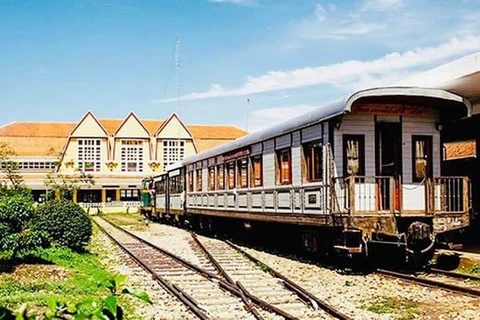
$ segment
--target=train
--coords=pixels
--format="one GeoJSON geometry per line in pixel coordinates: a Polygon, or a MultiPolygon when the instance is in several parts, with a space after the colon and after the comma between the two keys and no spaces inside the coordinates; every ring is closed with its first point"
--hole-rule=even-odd
{"type": "Polygon", "coordinates": [[[470,181],[466,176],[443,176],[443,161],[444,154],[442,128],[448,122],[471,116],[472,107],[468,100],[456,94],[438,89],[411,87],[382,87],[357,91],[340,101],[324,105],[312,111],[187,158],[154,177],[145,178],[143,182],[145,198],[141,210],[151,218],[168,220],[202,230],[231,229],[238,234],[253,235],[261,241],[277,244],[287,244],[313,254],[355,257],[379,257],[388,260],[388,255],[395,253],[406,261],[425,261],[437,245],[449,245],[450,235],[469,226],[471,206],[470,181]]]}

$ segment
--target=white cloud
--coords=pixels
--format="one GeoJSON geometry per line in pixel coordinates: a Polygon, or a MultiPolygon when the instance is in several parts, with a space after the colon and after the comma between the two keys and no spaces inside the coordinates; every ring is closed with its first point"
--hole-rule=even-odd
{"type": "Polygon", "coordinates": [[[275,107],[254,111],[249,113],[248,127],[248,131],[252,132],[267,128],[273,125],[313,110],[320,106],[307,105],[301,104],[299,105],[289,106],[275,107]]]}
{"type": "Polygon", "coordinates": [[[216,3],[226,3],[240,5],[246,5],[253,4],[257,3],[257,0],[208,0],[209,2],[216,3]]]}
{"type": "Polygon", "coordinates": [[[385,11],[392,10],[404,7],[404,0],[366,0],[363,4],[361,8],[362,11],[385,11]]]}
{"type": "MultiPolygon", "coordinates": [[[[351,60],[329,65],[288,70],[274,70],[259,76],[247,76],[246,81],[238,88],[226,88],[219,84],[212,84],[208,90],[201,92],[193,92],[180,97],[181,100],[191,100],[233,96],[241,96],[260,93],[315,85],[328,84],[349,88],[367,87],[373,84],[378,85],[398,81],[398,77],[415,72],[442,62],[446,59],[474,52],[480,47],[480,36],[468,36],[461,38],[454,38],[437,46],[417,48],[402,53],[393,52],[379,58],[371,60],[351,60]]],[[[158,102],[171,102],[177,99],[165,99],[158,102]]]]}

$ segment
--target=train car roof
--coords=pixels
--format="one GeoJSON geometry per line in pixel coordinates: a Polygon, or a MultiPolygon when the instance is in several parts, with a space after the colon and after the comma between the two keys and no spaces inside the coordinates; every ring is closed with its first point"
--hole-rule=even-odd
{"type": "Polygon", "coordinates": [[[183,160],[182,164],[185,165],[233,151],[267,140],[283,135],[296,130],[320,123],[344,114],[351,111],[352,105],[361,98],[374,97],[421,97],[444,100],[448,100],[464,104],[468,109],[468,115],[470,115],[471,107],[469,103],[462,97],[444,90],[427,88],[407,87],[382,87],[363,90],[355,92],[346,99],[324,105],[314,110],[288,120],[268,128],[247,135],[235,140],[195,155],[189,157],[183,160]]]}

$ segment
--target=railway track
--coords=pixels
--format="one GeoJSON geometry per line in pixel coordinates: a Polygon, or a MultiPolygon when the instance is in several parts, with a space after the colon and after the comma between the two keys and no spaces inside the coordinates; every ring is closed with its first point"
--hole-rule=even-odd
{"type": "Polygon", "coordinates": [[[95,218],[95,222],[117,243],[130,255],[147,270],[171,293],[185,303],[196,316],[202,319],[287,319],[326,319],[330,318],[345,319],[351,319],[340,313],[336,314],[328,313],[316,307],[319,305],[305,294],[292,294],[299,289],[285,289],[296,285],[291,282],[282,281],[283,285],[276,281],[261,279],[267,275],[250,262],[250,270],[244,268],[231,275],[231,270],[239,267],[240,260],[228,258],[228,254],[239,258],[244,257],[228,244],[224,244],[221,249],[228,253],[220,259],[214,259],[220,253],[213,247],[209,251],[194,235],[191,242],[200,262],[200,266],[190,264],[189,262],[158,247],[122,228],[106,220],[95,218]],[[228,264],[224,269],[224,258],[238,263],[228,264]],[[255,291],[251,293],[252,283],[259,283],[255,291]],[[244,272],[240,281],[239,276],[244,272]]]}
{"type": "Polygon", "coordinates": [[[212,319],[254,319],[253,315],[245,308],[241,299],[219,286],[219,277],[207,270],[192,266],[188,266],[188,262],[167,253],[111,223],[101,218],[93,218],[99,227],[132,258],[151,274],[153,279],[158,282],[168,291],[180,300],[199,318],[203,320],[212,319]]]}
{"type": "Polygon", "coordinates": [[[311,319],[324,318],[324,313],[336,319],[351,319],[350,317],[342,313],[278,272],[229,241],[223,241],[207,238],[200,239],[194,234],[192,234],[193,239],[203,253],[208,256],[219,272],[222,275],[231,283],[236,283],[240,286],[244,287],[246,292],[251,292],[258,296],[262,296],[272,304],[288,311],[291,316],[295,318],[304,318],[311,319]],[[321,309],[323,313],[317,313],[321,309]]]}
{"type": "Polygon", "coordinates": [[[382,275],[390,277],[397,278],[410,282],[427,286],[444,289],[456,293],[479,297],[480,297],[480,277],[437,269],[429,269],[428,271],[416,274],[410,274],[402,272],[381,269],[377,269],[376,272],[382,275]]]}

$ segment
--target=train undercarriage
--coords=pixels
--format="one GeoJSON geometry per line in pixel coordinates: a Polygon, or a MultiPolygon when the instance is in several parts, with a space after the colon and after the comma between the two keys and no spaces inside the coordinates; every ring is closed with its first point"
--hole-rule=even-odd
{"type": "Polygon", "coordinates": [[[421,216],[399,217],[380,217],[376,219],[371,216],[367,217],[342,217],[340,225],[333,226],[317,225],[307,225],[277,222],[222,217],[214,215],[184,213],[179,211],[174,214],[151,214],[150,217],[154,220],[206,234],[235,239],[245,244],[264,248],[271,251],[288,253],[330,263],[340,263],[347,267],[384,266],[401,266],[420,267],[425,266],[432,257],[436,248],[447,245],[443,240],[447,235],[462,229],[468,222],[468,214],[461,215],[456,218],[430,217],[421,216]],[[390,224],[390,228],[384,227],[390,224]]]}

